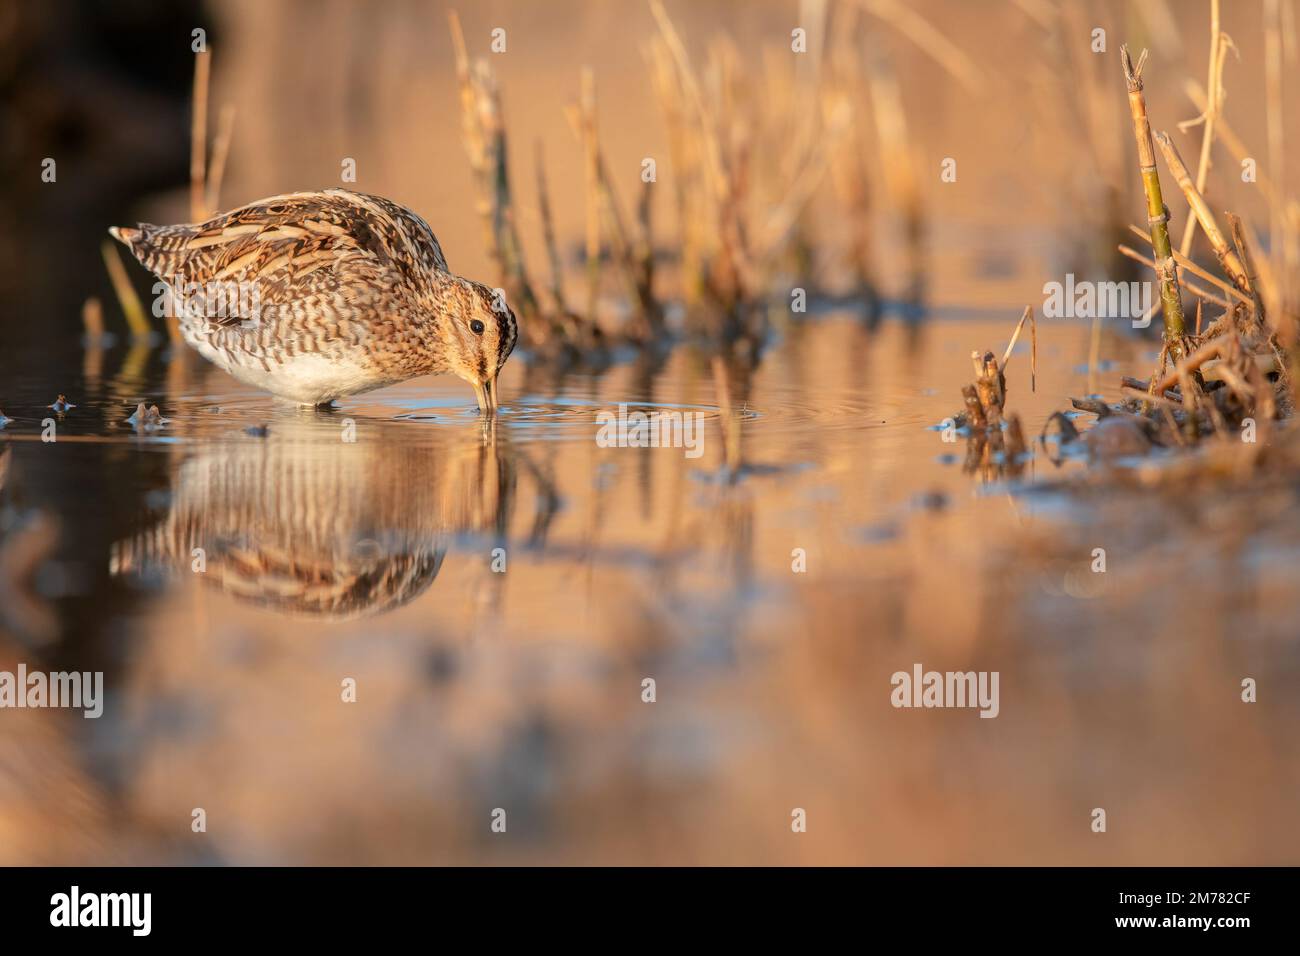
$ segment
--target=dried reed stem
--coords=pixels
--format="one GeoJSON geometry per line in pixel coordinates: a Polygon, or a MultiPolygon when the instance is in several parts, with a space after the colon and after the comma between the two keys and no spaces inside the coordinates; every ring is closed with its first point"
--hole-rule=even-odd
{"type": "Polygon", "coordinates": [[[206,141],[211,52],[204,51],[196,54],[192,98],[190,176],[190,214],[192,222],[201,222],[207,218],[205,189],[206,183],[206,141]]]}
{"type": "Polygon", "coordinates": [[[972,93],[980,94],[986,85],[983,73],[959,47],[910,6],[895,0],[857,0],[861,5],[878,18],[889,23],[941,66],[972,93]]]}
{"type": "Polygon", "coordinates": [[[909,261],[909,299],[919,298],[925,270],[925,219],[917,173],[919,165],[910,137],[898,76],[891,63],[881,55],[871,61],[869,90],[882,156],[884,180],[896,206],[901,209],[909,261]]]}
{"type": "Polygon", "coordinates": [[[641,295],[643,314],[651,326],[651,331],[657,334],[663,331],[664,314],[662,306],[654,296],[655,255],[653,225],[652,182],[644,180],[637,206],[637,228],[629,266],[636,280],[638,291],[641,295]]]}
{"type": "Polygon", "coordinates": [[[137,338],[145,338],[150,334],[151,329],[140,300],[128,276],[115,244],[108,239],[101,244],[101,251],[116,297],[133,336],[137,338]]]}
{"type": "MultiPolygon", "coordinates": [[[[1284,136],[1281,17],[1279,0],[1265,0],[1264,11],[1265,46],[1265,100],[1269,166],[1281,192],[1285,193],[1284,180],[1284,136]]],[[[1284,223],[1284,207],[1270,206],[1269,214],[1270,232],[1270,247],[1276,254],[1280,253],[1287,268],[1294,265],[1294,256],[1284,223]]],[[[1281,294],[1283,301],[1289,301],[1290,285],[1285,267],[1281,272],[1281,294]]]]}
{"type": "Polygon", "coordinates": [[[596,110],[594,76],[590,68],[584,66],[580,81],[580,98],[577,122],[580,128],[579,136],[583,149],[585,192],[585,256],[588,287],[587,314],[590,320],[596,321],[601,278],[600,177],[598,145],[594,130],[596,110]]]}
{"type": "MultiPolygon", "coordinates": [[[[1182,283],[1188,291],[1199,298],[1230,310],[1233,304],[1228,299],[1218,296],[1183,277],[1182,283]]],[[[1126,245],[1121,244],[1116,248],[1124,256],[1149,267],[1155,270],[1157,266],[1155,261],[1126,245]]]]}
{"type": "Polygon", "coordinates": [[[830,172],[832,185],[850,223],[849,260],[854,271],[859,292],[868,300],[868,308],[873,317],[878,308],[873,263],[874,233],[872,219],[872,191],[867,168],[868,142],[860,95],[854,95],[866,85],[857,54],[859,47],[859,32],[852,14],[857,12],[849,7],[849,24],[839,24],[829,61],[834,84],[830,95],[823,96],[823,113],[832,108],[833,97],[837,95],[852,106],[848,133],[838,149],[831,150],[830,172]]]}
{"type": "MultiPolygon", "coordinates": [[[[1173,256],[1177,265],[1184,270],[1198,276],[1211,283],[1222,290],[1228,295],[1247,305],[1254,306],[1254,300],[1235,286],[1205,269],[1192,260],[1175,250],[1173,256]]],[[[1135,225],[1129,224],[1129,230],[1149,244],[1151,236],[1135,225]]],[[[1184,276],[1184,284],[1188,284],[1184,276]]]]}
{"type": "MultiPolygon", "coordinates": [[[[1209,361],[1223,356],[1230,343],[1236,340],[1235,334],[1230,333],[1215,338],[1201,345],[1183,360],[1183,367],[1188,371],[1196,370],[1209,361]]],[[[1151,393],[1158,395],[1174,387],[1180,380],[1179,372],[1176,370],[1166,375],[1153,385],[1151,393]]]]}
{"type": "Polygon", "coordinates": [[[1126,80],[1130,110],[1134,129],[1151,233],[1151,242],[1155,257],[1155,270],[1160,281],[1165,344],[1176,361],[1186,352],[1184,315],[1168,229],[1168,213],[1162,197],[1141,75],[1148,53],[1143,50],[1135,66],[1125,44],[1121,49],[1121,58],[1126,80]]]}
{"type": "Polygon", "coordinates": [[[724,461],[727,468],[733,475],[742,465],[740,418],[735,408],[731,393],[731,370],[722,356],[714,355],[711,361],[711,366],[720,413],[719,422],[724,444],[724,461]]]}
{"type": "Polygon", "coordinates": [[[1036,315],[1031,309],[1030,323],[1031,327],[1031,391],[1036,391],[1037,348],[1036,315]]]}
{"type": "Polygon", "coordinates": [[[605,224],[613,262],[624,278],[629,300],[636,314],[634,334],[644,341],[662,333],[662,309],[652,293],[653,257],[648,234],[650,220],[649,183],[645,184],[638,209],[638,222],[642,224],[642,234],[632,237],[623,217],[599,143],[594,75],[585,68],[582,75],[582,90],[579,108],[567,111],[571,126],[582,144],[588,172],[588,250],[589,292],[594,309],[600,274],[601,222],[605,224]]]}
{"type": "Polygon", "coordinates": [[[667,48],[675,62],[682,89],[695,113],[700,127],[701,139],[712,183],[716,192],[720,195],[726,191],[725,178],[720,148],[715,127],[706,108],[700,86],[690,62],[686,49],[660,0],[649,0],[650,9],[660,30],[667,48]]]}
{"type": "Polygon", "coordinates": [[[1263,317],[1264,312],[1257,285],[1258,276],[1253,257],[1251,253],[1241,218],[1235,213],[1225,213],[1232,234],[1237,256],[1243,268],[1243,275],[1246,287],[1250,291],[1252,304],[1257,316],[1263,317]]]}
{"type": "Polygon", "coordinates": [[[562,312],[567,311],[563,288],[563,268],[556,237],[545,169],[543,147],[540,138],[535,145],[535,160],[538,203],[544,241],[550,269],[551,283],[551,292],[557,311],[562,312]]]}
{"type": "Polygon", "coordinates": [[[217,135],[214,140],[210,164],[208,170],[205,196],[206,208],[209,215],[213,214],[221,208],[220,195],[233,132],[233,126],[236,114],[234,106],[227,104],[222,107],[219,115],[217,135]]]}
{"type": "MultiPolygon", "coordinates": [[[[1093,53],[1089,45],[1071,42],[1060,44],[1060,39],[1088,35],[1090,26],[1090,13],[1082,3],[1061,4],[1059,15],[1064,23],[1052,27],[1058,46],[1064,46],[1055,55],[1063,57],[1067,49],[1070,54],[1075,82],[1060,87],[1077,98],[1085,119],[1086,140],[1092,151],[1099,176],[1106,183],[1118,183],[1122,177],[1125,158],[1122,141],[1112,134],[1119,124],[1118,105],[1110,92],[1109,76],[1102,73],[1106,68],[1104,60],[1093,53]]],[[[1112,189],[1108,198],[1111,207],[1105,211],[1109,220],[1103,223],[1108,228],[1116,224],[1119,215],[1117,192],[1112,189]]]]}
{"type": "MultiPolygon", "coordinates": [[[[655,85],[661,99],[680,99],[680,106],[670,106],[679,123],[684,142],[678,158],[687,160],[687,168],[674,168],[674,174],[691,185],[684,187],[688,205],[679,216],[684,235],[683,267],[688,298],[709,299],[713,316],[721,316],[725,322],[724,337],[738,331],[742,309],[760,287],[759,272],[752,257],[744,212],[751,154],[750,131],[755,124],[733,120],[739,88],[734,47],[722,42],[713,47],[710,72],[716,105],[711,112],[683,43],[659,0],[650,0],[650,8],[659,28],[661,45],[652,45],[652,55],[659,78],[655,85]]],[[[788,228],[783,219],[780,203],[765,238],[783,238],[788,228]]]]}
{"type": "Polygon", "coordinates": [[[1006,395],[1006,380],[993,352],[974,351],[971,356],[976,375],[975,388],[987,422],[991,426],[996,426],[1000,423],[1006,395]]]}
{"type": "Polygon", "coordinates": [[[1030,321],[1031,329],[1031,392],[1036,391],[1036,318],[1032,306],[1027,306],[1019,320],[1002,358],[999,368],[1004,372],[1026,322],[1030,321]]]}
{"type": "Polygon", "coordinates": [[[968,422],[972,427],[983,428],[988,425],[983,407],[975,385],[967,385],[962,387],[962,392],[966,409],[968,422]]]}
{"type": "Polygon", "coordinates": [[[1230,248],[1203,196],[1197,188],[1176,148],[1165,132],[1155,133],[1155,139],[1160,147],[1168,168],[1182,191],[1193,213],[1198,220],[1218,259],[1227,274],[1242,291],[1250,293],[1244,268],[1236,255],[1230,248]]]}
{"type": "Polygon", "coordinates": [[[82,312],[83,328],[86,336],[88,347],[101,347],[104,336],[104,326],[102,306],[98,298],[91,296],[83,304],[82,312]]]}
{"type": "MultiPolygon", "coordinates": [[[[1254,155],[1224,116],[1220,115],[1216,121],[1216,138],[1223,143],[1238,164],[1254,155]]],[[[1285,201],[1266,169],[1259,168],[1255,170],[1256,182],[1262,189],[1268,202],[1280,208],[1285,208],[1285,201]]],[[[1196,109],[1203,111],[1208,109],[1208,99],[1205,91],[1195,80],[1187,79],[1184,90],[1196,109]]]]}
{"type": "Polygon", "coordinates": [[[508,150],[498,86],[488,64],[479,60],[472,71],[459,19],[455,11],[448,12],[461,97],[464,141],[480,197],[479,209],[484,222],[488,250],[497,263],[508,301],[528,329],[532,319],[541,318],[541,310],[528,275],[516,224],[508,168],[508,150]]]}
{"type": "Polygon", "coordinates": [[[671,185],[676,211],[680,257],[681,283],[684,297],[689,304],[698,301],[703,292],[702,216],[700,210],[692,207],[692,201],[701,178],[698,151],[686,118],[685,97],[673,56],[665,40],[658,35],[651,39],[649,50],[653,85],[666,128],[672,169],[671,185]]]}
{"type": "MultiPolygon", "coordinates": [[[[1223,101],[1222,77],[1224,54],[1230,41],[1220,30],[1220,10],[1221,0],[1211,0],[1211,23],[1210,52],[1207,85],[1209,97],[1201,117],[1191,123],[1179,125],[1184,130],[1203,120],[1204,126],[1196,179],[1196,189],[1203,193],[1206,188],[1216,123],[1223,101]]],[[[1186,222],[1179,249],[1183,256],[1189,255],[1197,222],[1193,216],[1186,222]]]]}
{"type": "Polygon", "coordinates": [[[485,237],[485,246],[490,255],[497,256],[490,200],[487,148],[483,136],[483,130],[478,118],[478,93],[472,79],[467,51],[458,14],[453,10],[448,12],[449,26],[452,39],[462,113],[462,130],[464,144],[479,194],[478,209],[483,222],[485,237]]]}

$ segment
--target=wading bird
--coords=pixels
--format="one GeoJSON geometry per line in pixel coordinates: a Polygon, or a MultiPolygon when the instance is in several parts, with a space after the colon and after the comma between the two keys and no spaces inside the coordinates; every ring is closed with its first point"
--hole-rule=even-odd
{"type": "Polygon", "coordinates": [[[496,410],[496,378],[517,340],[517,320],[500,295],[484,285],[451,273],[436,237],[422,217],[384,198],[338,189],[269,197],[197,224],[111,228],[108,232],[169,287],[173,309],[185,340],[203,356],[239,380],[300,404],[317,405],[426,374],[452,372],[472,384],[483,412],[496,410]]]}

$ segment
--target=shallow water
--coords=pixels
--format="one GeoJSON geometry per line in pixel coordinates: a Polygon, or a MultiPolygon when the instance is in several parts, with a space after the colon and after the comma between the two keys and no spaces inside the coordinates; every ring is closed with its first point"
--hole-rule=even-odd
{"type": "MultiPolygon", "coordinates": [[[[1286,491],[1252,501],[1262,528],[1210,516],[1198,526],[1114,497],[1035,492],[1083,465],[1052,466],[1040,446],[1019,479],[963,466],[966,450],[931,427],[957,411],[973,348],[1002,350],[1013,325],[1010,315],[866,329],[850,315],[828,315],[783,328],[754,371],[730,380],[731,414],[722,407],[709,361],[681,346],[664,360],[554,377],[514,360],[502,376],[500,417],[485,425],[466,386],[453,379],[420,379],[315,413],[278,405],[201,363],[122,348],[13,356],[0,407],[13,419],[0,433],[0,669],[103,670],[107,702],[98,721],[57,710],[0,710],[0,858],[5,862],[435,863],[514,862],[1156,863],[1294,862],[1298,739],[1294,501],[1286,491]],[[892,673],[924,668],[1000,672],[999,714],[891,707],[892,673]],[[598,447],[596,415],[620,404],[703,414],[703,450],[598,447]],[[138,401],[157,402],[169,424],[150,432],[126,423],[138,401]],[[61,392],[77,406],[60,417],[45,407],[61,392]],[[1258,681],[1259,703],[1240,701],[1242,678],[1258,681]],[[1095,807],[1107,809],[1107,833],[1090,830],[1095,807]],[[807,812],[807,833],[791,833],[793,809],[807,812]],[[208,831],[191,832],[192,810],[202,807],[208,831]],[[506,810],[507,833],[490,830],[495,809],[506,810]],[[1107,572],[1091,571],[1097,547],[1107,549],[1107,572]],[[41,441],[43,419],[54,418],[57,441],[41,441]]],[[[1089,390],[1085,326],[1065,322],[1039,328],[1038,393],[1028,392],[1028,353],[1011,359],[1009,404],[1035,438],[1049,414],[1089,390]]],[[[1150,368],[1150,343],[1106,337],[1104,386],[1150,368]]]]}

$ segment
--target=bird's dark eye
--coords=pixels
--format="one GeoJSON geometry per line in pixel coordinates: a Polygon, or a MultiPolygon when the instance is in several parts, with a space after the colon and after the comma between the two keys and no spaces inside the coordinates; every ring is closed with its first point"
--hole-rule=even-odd
{"type": "Polygon", "coordinates": [[[472,331],[477,335],[483,334],[485,327],[482,321],[476,319],[471,321],[470,326],[472,331]]]}

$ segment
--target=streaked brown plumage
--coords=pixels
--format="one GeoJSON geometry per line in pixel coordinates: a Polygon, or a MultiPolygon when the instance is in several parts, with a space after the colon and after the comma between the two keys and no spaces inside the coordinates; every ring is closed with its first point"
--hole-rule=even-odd
{"type": "Polygon", "coordinates": [[[390,440],[395,424],[375,423],[359,441],[374,442],[375,454],[356,455],[314,416],[279,416],[261,441],[199,444],[181,458],[172,477],[166,507],[152,527],[142,527],[112,545],[108,568],[113,575],[178,573],[244,601],[290,615],[342,619],[384,612],[405,604],[428,589],[439,573],[449,538],[460,531],[477,532],[454,509],[461,496],[478,492],[464,459],[481,455],[481,439],[472,433],[434,444],[390,440]]]}
{"type": "Polygon", "coordinates": [[[199,353],[240,380],[302,404],[320,404],[429,373],[452,372],[474,385],[481,409],[496,408],[495,379],[518,339],[516,318],[490,288],[451,273],[433,231],[416,213],[386,199],[339,189],[269,197],[198,224],[109,229],[144,265],[170,287],[183,336],[199,353]]]}

